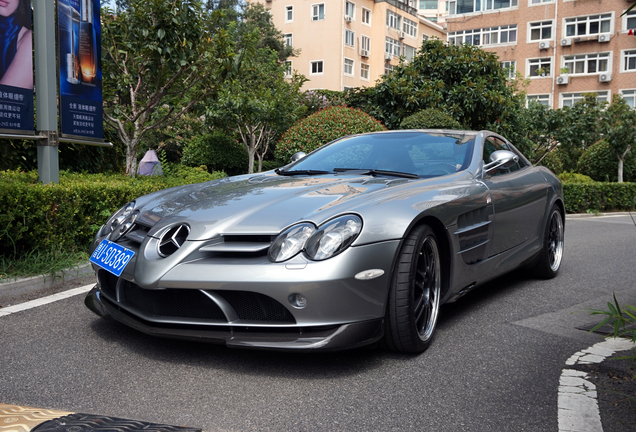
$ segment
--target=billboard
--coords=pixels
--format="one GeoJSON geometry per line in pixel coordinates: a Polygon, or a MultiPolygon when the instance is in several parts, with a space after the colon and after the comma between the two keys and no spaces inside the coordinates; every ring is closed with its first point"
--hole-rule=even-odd
{"type": "Polygon", "coordinates": [[[100,4],[99,0],[58,0],[58,35],[59,57],[60,101],[61,135],[65,136],[103,140],[101,48],[100,4]]]}
{"type": "Polygon", "coordinates": [[[33,87],[32,33],[30,0],[1,0],[0,5],[0,132],[9,133],[34,134],[33,87]]]}

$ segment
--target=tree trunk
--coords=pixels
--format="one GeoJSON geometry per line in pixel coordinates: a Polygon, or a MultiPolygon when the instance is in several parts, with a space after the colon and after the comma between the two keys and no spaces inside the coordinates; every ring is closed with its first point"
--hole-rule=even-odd
{"type": "Polygon", "coordinates": [[[248,149],[248,174],[253,174],[254,170],[254,159],[256,151],[256,149],[252,146],[251,145],[248,149]]]}
{"type": "Polygon", "coordinates": [[[258,162],[258,173],[261,173],[262,171],[262,167],[263,155],[260,153],[257,154],[258,162]]]}
{"type": "Polygon", "coordinates": [[[618,183],[623,183],[623,175],[624,161],[622,158],[618,158],[618,183]]]}
{"type": "Polygon", "coordinates": [[[135,138],[122,137],[119,133],[120,138],[124,143],[126,147],[126,175],[134,178],[136,176],[137,168],[137,159],[136,161],[139,139],[135,138]]]}

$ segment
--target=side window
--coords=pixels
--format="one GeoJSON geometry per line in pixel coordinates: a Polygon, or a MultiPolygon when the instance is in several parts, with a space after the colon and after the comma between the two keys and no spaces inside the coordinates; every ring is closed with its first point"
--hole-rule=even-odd
{"type": "MultiPolygon", "coordinates": [[[[485,139],[483,154],[483,158],[484,164],[490,163],[490,157],[495,151],[502,150],[506,150],[511,151],[516,154],[519,155],[513,148],[504,141],[496,137],[492,136],[485,139]]],[[[501,168],[494,171],[489,175],[495,176],[509,173],[517,171],[526,165],[525,164],[520,157],[519,162],[508,168],[501,168]]]]}

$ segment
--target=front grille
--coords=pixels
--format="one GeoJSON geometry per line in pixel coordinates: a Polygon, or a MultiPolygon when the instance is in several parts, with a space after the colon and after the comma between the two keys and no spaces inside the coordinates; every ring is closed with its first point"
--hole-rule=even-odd
{"type": "MultiPolygon", "coordinates": [[[[212,320],[224,323],[228,322],[227,317],[216,303],[202,291],[197,289],[166,289],[158,290],[144,289],[135,284],[128,281],[122,280],[119,289],[120,298],[123,305],[132,312],[137,312],[150,317],[180,318],[185,320],[192,319],[212,320]]],[[[240,291],[207,291],[221,297],[218,301],[228,303],[224,307],[234,309],[239,319],[243,321],[262,322],[281,324],[295,324],[296,322],[292,314],[279,302],[265,295],[257,293],[240,291]]],[[[101,290],[113,301],[118,301],[112,289],[104,290],[104,283],[101,290]]],[[[104,280],[117,279],[105,275],[104,280]]]]}
{"type": "Polygon", "coordinates": [[[215,303],[199,290],[181,289],[149,290],[141,288],[135,284],[125,281],[122,287],[122,297],[126,302],[140,311],[150,315],[158,317],[191,318],[227,321],[225,316],[219,307],[215,303]]]}
{"type": "Polygon", "coordinates": [[[116,276],[106,270],[100,269],[97,273],[100,288],[103,294],[113,300],[117,300],[116,293],[116,287],[118,279],[116,276]]]}
{"type": "Polygon", "coordinates": [[[289,311],[281,304],[275,300],[262,294],[242,291],[217,291],[217,293],[225,299],[232,307],[241,320],[264,321],[286,323],[295,323],[295,320],[289,311]]]}

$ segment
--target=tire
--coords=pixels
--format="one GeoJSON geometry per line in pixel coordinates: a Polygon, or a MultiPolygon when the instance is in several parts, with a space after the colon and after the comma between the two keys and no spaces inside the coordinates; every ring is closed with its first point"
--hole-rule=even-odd
{"type": "Polygon", "coordinates": [[[536,276],[545,279],[550,279],[556,276],[561,266],[564,248],[564,227],[562,213],[558,206],[554,204],[550,211],[544,231],[542,242],[542,249],[539,255],[538,260],[533,270],[536,276]]]}
{"type": "Polygon", "coordinates": [[[392,279],[387,306],[384,346],[391,350],[406,353],[421,353],[430,345],[433,338],[440,306],[441,282],[441,263],[437,239],[432,229],[426,225],[420,225],[411,231],[405,240],[400,251],[392,279]]]}

